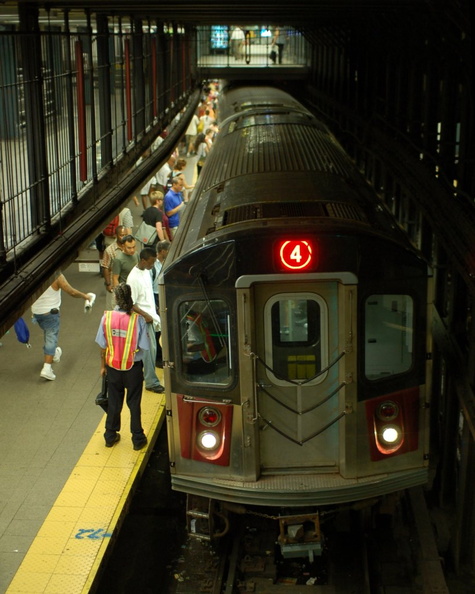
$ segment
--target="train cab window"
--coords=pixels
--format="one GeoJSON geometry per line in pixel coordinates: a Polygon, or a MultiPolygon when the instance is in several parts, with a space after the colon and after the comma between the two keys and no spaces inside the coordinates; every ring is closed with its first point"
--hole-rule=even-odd
{"type": "Polygon", "coordinates": [[[230,349],[229,336],[230,314],[228,305],[222,300],[197,300],[182,302],[179,307],[181,358],[182,374],[187,381],[201,383],[227,385],[231,380],[230,349]]]}
{"type": "Polygon", "coordinates": [[[413,359],[413,299],[407,295],[389,295],[372,295],[365,301],[365,376],[371,380],[377,380],[408,371],[412,367],[413,359]]]}
{"type": "Polygon", "coordinates": [[[296,293],[291,295],[284,294],[273,297],[266,305],[266,323],[267,327],[266,346],[267,364],[270,368],[273,377],[278,383],[290,380],[312,380],[322,368],[322,360],[327,357],[322,353],[326,350],[326,332],[323,331],[326,326],[326,308],[317,295],[301,294],[296,293]]]}

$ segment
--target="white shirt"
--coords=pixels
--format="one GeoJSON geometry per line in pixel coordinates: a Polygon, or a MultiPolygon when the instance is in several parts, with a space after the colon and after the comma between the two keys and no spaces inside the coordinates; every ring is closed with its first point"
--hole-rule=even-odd
{"type": "Polygon", "coordinates": [[[140,270],[136,265],[128,275],[126,283],[131,287],[132,299],[134,304],[151,316],[153,320],[154,328],[158,330],[160,326],[160,319],[156,310],[155,301],[153,291],[152,280],[150,270],[140,270]]]}
{"type": "Polygon", "coordinates": [[[153,176],[153,177],[149,179],[147,183],[143,186],[140,192],[141,195],[145,195],[149,194],[151,185],[155,185],[157,184],[157,180],[155,176],[153,176]]]}
{"type": "Polygon", "coordinates": [[[231,36],[231,40],[243,40],[245,39],[245,35],[242,29],[240,28],[235,28],[232,33],[231,36]]]}
{"type": "Polygon", "coordinates": [[[50,313],[51,309],[55,308],[59,309],[61,304],[61,289],[57,290],[54,289],[50,286],[31,306],[32,313],[40,315],[43,314],[50,313]]]}
{"type": "Polygon", "coordinates": [[[185,133],[187,135],[196,136],[197,134],[197,127],[200,121],[197,115],[195,114],[191,120],[189,125],[185,133]]]}
{"type": "Polygon", "coordinates": [[[165,163],[160,169],[157,173],[156,177],[157,179],[157,183],[164,187],[166,186],[167,182],[172,171],[172,170],[168,164],[169,163],[165,163]]]}

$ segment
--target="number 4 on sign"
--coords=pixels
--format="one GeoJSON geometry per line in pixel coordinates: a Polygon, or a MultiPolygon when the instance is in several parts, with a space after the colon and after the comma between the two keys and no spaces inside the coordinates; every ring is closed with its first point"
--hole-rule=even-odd
{"type": "Polygon", "coordinates": [[[290,259],[295,261],[295,262],[299,264],[302,259],[301,251],[301,247],[298,243],[294,248],[290,255],[290,259]]]}
{"type": "Polygon", "coordinates": [[[279,255],[280,262],[287,270],[297,270],[302,271],[314,265],[313,251],[312,242],[305,240],[288,240],[283,242],[280,244],[279,255]]]}

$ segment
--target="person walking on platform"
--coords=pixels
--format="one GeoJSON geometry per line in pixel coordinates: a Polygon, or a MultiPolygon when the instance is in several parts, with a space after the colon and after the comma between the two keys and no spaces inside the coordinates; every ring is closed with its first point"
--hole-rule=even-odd
{"type": "Polygon", "coordinates": [[[242,60],[243,56],[243,48],[245,41],[245,34],[241,27],[238,26],[233,29],[230,39],[231,41],[231,49],[235,60],[242,60]]]}
{"type": "Polygon", "coordinates": [[[156,254],[155,249],[149,248],[144,248],[140,253],[138,263],[130,272],[127,278],[127,284],[131,287],[131,291],[133,303],[133,310],[144,318],[146,322],[146,328],[149,340],[150,346],[149,350],[145,353],[143,358],[145,387],[148,391],[160,394],[164,392],[164,387],[161,385],[155,369],[156,357],[156,339],[155,332],[160,330],[160,320],[154,298],[151,271],[154,267],[156,259],[156,254]]]}
{"type": "Polygon", "coordinates": [[[106,447],[111,447],[120,440],[121,414],[125,395],[127,391],[126,402],[130,412],[130,428],[134,450],[140,450],[148,443],[142,427],[141,418],[141,404],[143,381],[143,356],[149,349],[149,344],[145,321],[143,317],[133,311],[133,304],[130,286],[122,283],[114,289],[116,304],[114,311],[106,311],[101,320],[96,337],[96,343],[101,347],[101,376],[107,375],[108,393],[108,402],[104,436],[106,447]]]}
{"type": "Polygon", "coordinates": [[[283,55],[284,49],[286,41],[286,31],[280,28],[276,28],[274,34],[273,38],[271,42],[271,46],[277,46],[278,56],[278,63],[282,65],[283,55]]]}
{"type": "Polygon", "coordinates": [[[58,345],[58,338],[60,327],[61,290],[63,290],[69,295],[75,298],[81,298],[85,300],[85,311],[91,307],[94,303],[96,296],[93,292],[84,293],[72,287],[61,272],[58,272],[54,281],[48,288],[31,306],[33,323],[37,323],[44,333],[44,363],[40,375],[43,378],[51,381],[57,379],[52,369],[52,363],[58,363],[62,355],[62,350],[58,345]]]}

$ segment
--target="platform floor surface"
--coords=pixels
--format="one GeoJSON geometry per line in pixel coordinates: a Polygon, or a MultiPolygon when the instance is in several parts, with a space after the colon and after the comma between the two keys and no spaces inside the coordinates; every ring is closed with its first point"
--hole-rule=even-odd
{"type": "MultiPolygon", "coordinates": [[[[92,437],[99,434],[102,448],[102,429],[105,418],[102,409],[95,404],[95,398],[101,389],[99,348],[94,341],[100,320],[106,305],[106,293],[102,277],[83,263],[98,262],[98,253],[91,245],[92,239],[80,254],[77,262],[63,271],[70,285],[84,292],[93,292],[98,296],[91,313],[84,313],[84,300],[73,298],[62,292],[61,323],[58,343],[63,352],[60,362],[52,365],[57,380],[49,381],[40,377],[43,360],[43,334],[40,328],[31,322],[31,310],[25,311],[23,318],[29,327],[31,349],[18,341],[13,328],[0,339],[0,542],[0,594],[5,593],[50,512],[82,455],[86,453],[92,437]]],[[[128,408],[124,405],[121,434],[120,450],[133,452],[128,427],[128,408]]],[[[142,202],[137,206],[131,200],[127,205],[132,211],[135,230],[141,222],[142,202]]],[[[195,180],[195,159],[191,158],[185,172],[188,184],[195,180]]],[[[161,399],[160,395],[144,391],[144,398],[161,399]]]]}
{"type": "Polygon", "coordinates": [[[13,329],[0,339],[0,399],[2,411],[0,418],[0,563],[0,592],[5,592],[37,533],[103,416],[103,411],[94,401],[101,388],[99,349],[94,340],[105,303],[105,287],[98,273],[78,272],[78,264],[73,264],[63,272],[71,285],[85,292],[94,292],[98,296],[91,313],[84,313],[84,300],[71,298],[63,292],[59,344],[63,350],[61,361],[52,365],[57,379],[51,382],[40,377],[43,359],[43,333],[37,325],[31,323],[30,311],[25,312],[24,318],[30,330],[30,349],[18,341],[13,329]]]}

